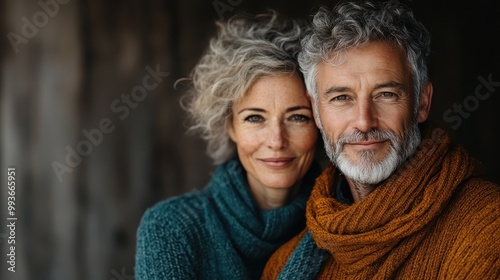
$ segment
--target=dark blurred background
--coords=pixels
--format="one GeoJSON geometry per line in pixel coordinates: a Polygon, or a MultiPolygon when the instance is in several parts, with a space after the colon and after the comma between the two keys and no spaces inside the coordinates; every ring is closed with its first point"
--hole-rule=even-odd
{"type": "MultiPolygon", "coordinates": [[[[187,76],[207,45],[208,39],[215,31],[214,20],[225,19],[238,12],[260,12],[273,8],[286,15],[307,20],[321,3],[332,7],[337,1],[167,0],[122,1],[74,0],[0,0],[2,41],[0,62],[2,67],[0,83],[1,167],[0,279],[133,279],[136,230],[141,216],[146,208],[167,197],[202,188],[207,182],[214,167],[205,154],[205,144],[196,136],[186,135],[185,116],[178,103],[183,91],[173,87],[176,80],[187,76]],[[15,218],[15,273],[8,271],[7,256],[10,252],[7,201],[7,171],[8,167],[16,169],[15,218]]],[[[435,88],[431,119],[441,124],[478,159],[486,165],[486,177],[500,183],[500,173],[496,163],[500,155],[500,149],[497,143],[500,130],[497,111],[500,107],[500,27],[498,2],[482,0],[448,4],[429,0],[425,1],[405,1],[430,30],[433,39],[430,61],[430,74],[435,88]]]]}

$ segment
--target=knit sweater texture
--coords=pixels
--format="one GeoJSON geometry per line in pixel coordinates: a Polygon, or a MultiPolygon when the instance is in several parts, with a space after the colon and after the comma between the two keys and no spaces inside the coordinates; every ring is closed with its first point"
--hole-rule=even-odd
{"type": "Polygon", "coordinates": [[[314,162],[302,181],[302,185],[296,197],[287,205],[273,210],[261,211],[249,190],[245,171],[238,159],[233,159],[218,167],[214,173],[210,182],[206,188],[161,201],[146,211],[141,220],[137,235],[135,279],[259,279],[265,264],[273,252],[305,227],[305,206],[314,184],[314,180],[321,172],[319,164],[314,162]]]}
{"type": "Polygon", "coordinates": [[[335,187],[339,179],[339,171],[332,166],[328,167],[317,180],[307,205],[306,215],[308,228],[281,247],[270,259],[266,266],[262,279],[496,279],[500,279],[500,187],[478,176],[479,165],[463,148],[452,143],[449,136],[441,129],[427,123],[421,127],[423,139],[415,155],[390,177],[363,199],[351,205],[340,203],[335,197],[335,187]]]}

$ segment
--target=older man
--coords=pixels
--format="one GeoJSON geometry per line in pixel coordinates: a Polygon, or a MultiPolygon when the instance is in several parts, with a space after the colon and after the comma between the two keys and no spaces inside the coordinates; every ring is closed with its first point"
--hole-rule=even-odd
{"type": "Polygon", "coordinates": [[[267,264],[263,279],[500,279],[500,187],[478,176],[478,163],[461,147],[452,143],[447,133],[427,121],[432,100],[433,88],[427,77],[427,57],[429,53],[430,36],[422,24],[414,19],[411,10],[396,1],[384,2],[342,3],[332,12],[322,7],[314,17],[311,30],[302,42],[303,50],[298,58],[315,108],[315,120],[322,133],[326,150],[333,164],[318,178],[307,206],[307,229],[278,250],[267,264]]]}

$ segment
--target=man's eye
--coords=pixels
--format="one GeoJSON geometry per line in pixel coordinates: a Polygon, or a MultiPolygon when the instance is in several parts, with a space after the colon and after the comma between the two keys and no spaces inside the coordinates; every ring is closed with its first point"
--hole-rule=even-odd
{"type": "Polygon", "coordinates": [[[254,123],[258,123],[263,121],[263,117],[259,115],[252,115],[248,116],[244,119],[246,123],[247,122],[254,123]]]}
{"type": "Polygon", "coordinates": [[[340,95],[338,96],[337,96],[333,98],[332,97],[332,101],[344,101],[348,100],[348,96],[346,95],[340,95]]]}
{"type": "Polygon", "coordinates": [[[305,115],[299,114],[294,114],[287,118],[291,121],[298,122],[307,122],[311,120],[311,118],[305,115]]]}
{"type": "Polygon", "coordinates": [[[383,98],[395,98],[396,96],[396,94],[391,92],[382,92],[381,95],[383,98]]]}

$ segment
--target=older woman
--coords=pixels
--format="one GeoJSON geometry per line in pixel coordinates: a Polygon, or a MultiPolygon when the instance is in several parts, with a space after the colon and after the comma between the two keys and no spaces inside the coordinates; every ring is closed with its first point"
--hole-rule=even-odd
{"type": "Polygon", "coordinates": [[[282,19],[275,12],[253,17],[238,15],[224,23],[218,22],[218,35],[211,40],[209,48],[191,74],[193,89],[183,103],[193,121],[192,129],[199,131],[208,144],[208,153],[218,166],[208,186],[202,190],[167,199],[147,210],[142,219],[138,232],[136,259],[136,279],[258,279],[270,255],[281,245],[305,227],[305,204],[317,175],[321,172],[319,165],[314,159],[318,133],[314,122],[312,109],[296,59],[296,55],[300,48],[301,26],[294,21],[282,19]]]}

